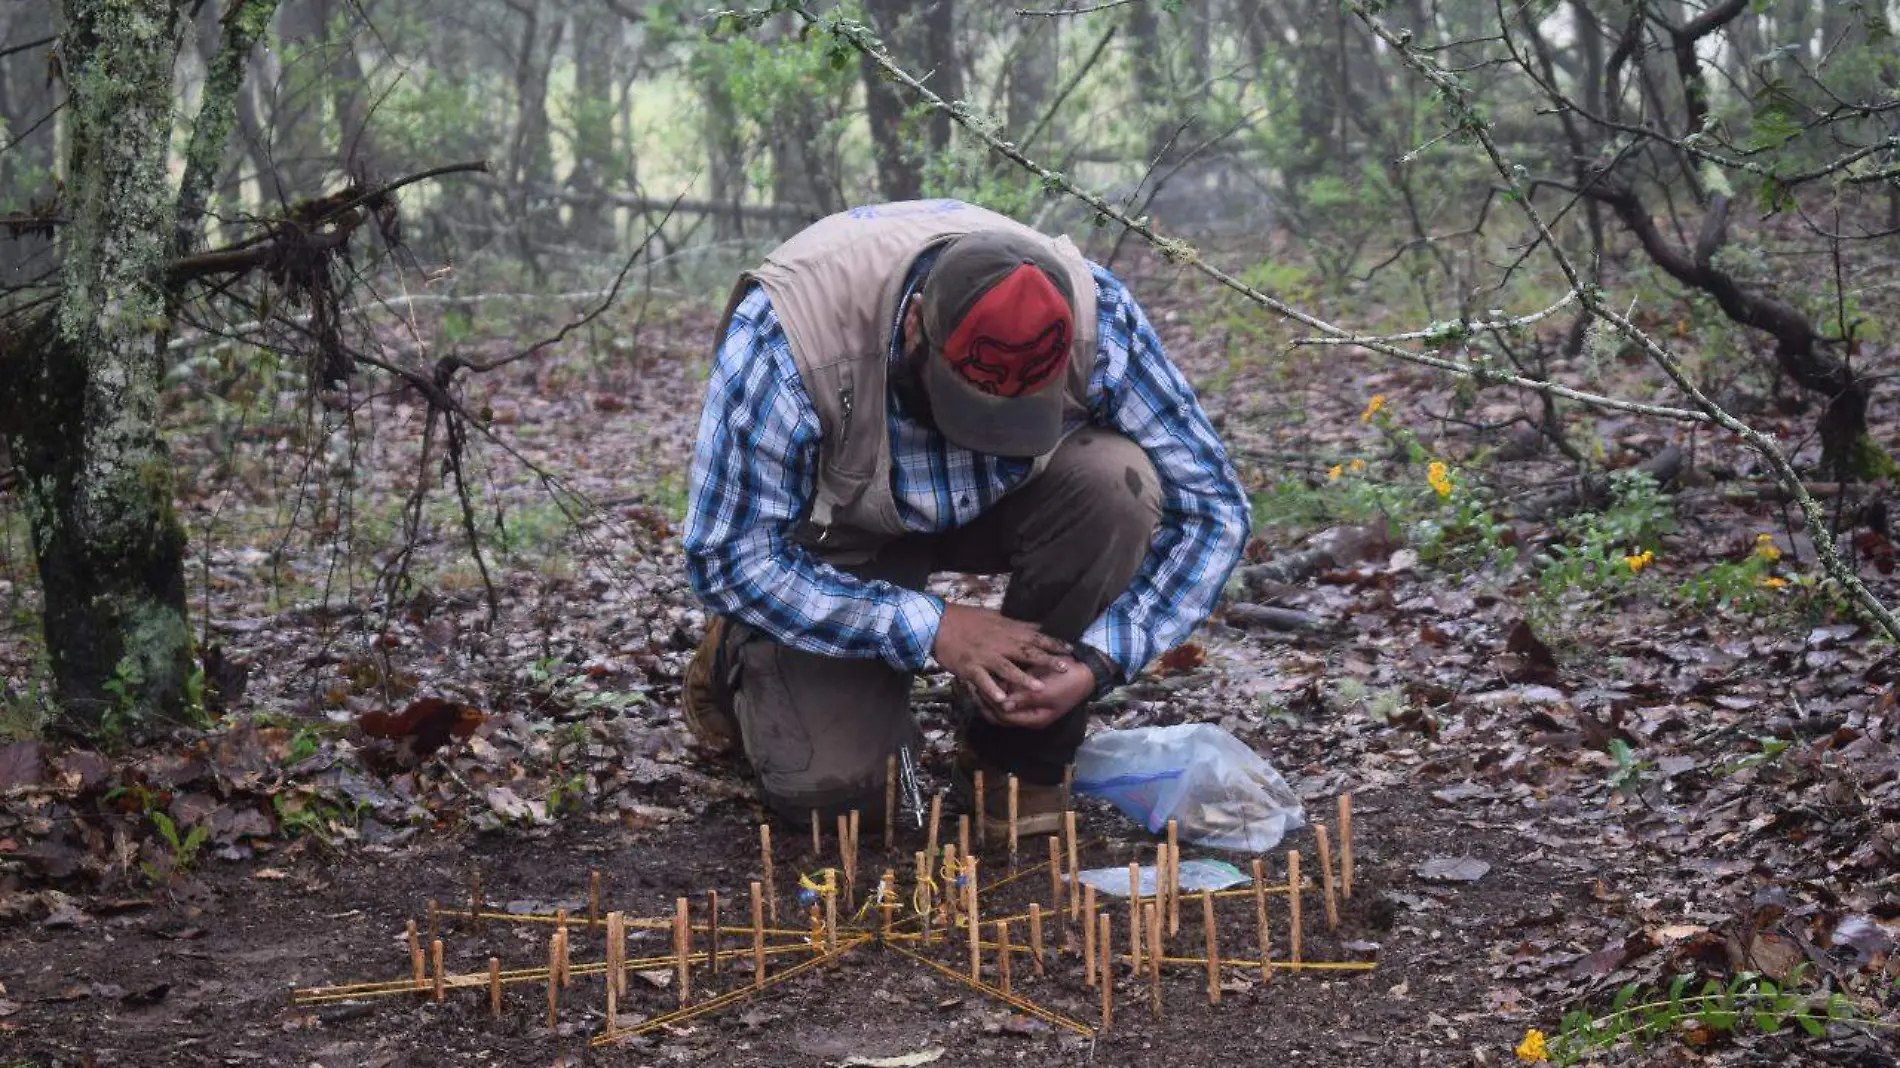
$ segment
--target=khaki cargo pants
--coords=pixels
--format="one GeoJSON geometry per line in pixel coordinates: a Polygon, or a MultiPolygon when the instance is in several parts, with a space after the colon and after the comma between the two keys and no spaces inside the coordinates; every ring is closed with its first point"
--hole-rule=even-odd
{"type": "MultiPolygon", "coordinates": [[[[1137,444],[1113,432],[1088,427],[1064,441],[1042,473],[962,528],[941,534],[907,536],[886,544],[868,563],[843,570],[921,591],[934,571],[1009,575],[1001,612],[1008,617],[1037,622],[1046,633],[1073,642],[1125,588],[1147,556],[1159,519],[1160,489],[1153,466],[1137,444]]],[[[744,747],[770,806],[796,819],[815,809],[828,816],[855,806],[871,814],[882,811],[887,757],[919,733],[908,706],[913,676],[876,659],[843,659],[790,650],[749,626],[735,623],[727,629],[727,680],[744,747]]],[[[1085,734],[1086,708],[1079,707],[1045,730],[999,727],[973,714],[964,728],[964,739],[983,765],[1016,774],[1026,783],[1056,784],[1085,734]]]]}

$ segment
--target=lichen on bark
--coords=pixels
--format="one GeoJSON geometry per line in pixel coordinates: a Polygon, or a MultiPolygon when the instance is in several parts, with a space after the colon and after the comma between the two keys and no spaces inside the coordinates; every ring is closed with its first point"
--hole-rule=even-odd
{"type": "Polygon", "coordinates": [[[91,733],[112,717],[133,727],[176,721],[185,711],[192,658],[183,582],[184,533],[173,510],[174,476],[170,457],[158,432],[160,369],[169,326],[165,274],[175,204],[167,173],[178,12],[177,0],[67,0],[59,51],[69,94],[70,165],[66,196],[71,222],[60,234],[61,291],[52,316],[34,325],[34,341],[16,347],[9,361],[26,372],[13,382],[12,442],[22,469],[45,600],[43,624],[65,728],[91,733]]]}

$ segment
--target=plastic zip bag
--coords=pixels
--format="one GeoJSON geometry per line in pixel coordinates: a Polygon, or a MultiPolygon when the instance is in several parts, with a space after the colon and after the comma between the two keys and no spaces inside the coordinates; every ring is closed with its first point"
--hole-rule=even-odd
{"type": "Polygon", "coordinates": [[[1074,791],[1106,800],[1154,833],[1159,833],[1171,818],[1177,821],[1181,839],[1210,848],[1256,853],[1274,849],[1288,832],[1304,826],[1302,805],[1275,768],[1233,735],[1213,724],[1187,724],[1101,732],[1087,738],[1076,754],[1074,791]]]}

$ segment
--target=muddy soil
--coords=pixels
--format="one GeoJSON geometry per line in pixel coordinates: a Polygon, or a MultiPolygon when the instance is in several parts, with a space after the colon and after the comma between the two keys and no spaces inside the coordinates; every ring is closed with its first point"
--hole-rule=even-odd
{"type": "MultiPolygon", "coordinates": [[[[7,998],[18,1004],[5,1060],[49,1065],[292,1065],[645,1064],[822,1065],[943,1048],[942,1065],[1082,1063],[1207,1065],[1296,1062],[1309,1065],[1458,1064],[1498,1060],[1522,1030],[1480,1005],[1489,949],[1529,915],[1591,908],[1582,885],[1520,874],[1460,886],[1422,883],[1412,869],[1429,854],[1495,858],[1518,848],[1495,831],[1471,827],[1402,791],[1360,796],[1356,808],[1356,886],[1336,931],[1328,931],[1319,893],[1305,897],[1304,954],[1307,960],[1377,960],[1372,972],[1279,972],[1269,984],[1241,968],[1226,970],[1221,1005],[1209,1006],[1202,968],[1177,965],[1163,977],[1161,1018],[1152,1015],[1145,981],[1118,976],[1114,1027],[1093,1040],[1035,1020],[874,943],[726,1009],[611,1049],[588,1048],[603,1021],[602,979],[575,977],[554,1030],[546,1028],[543,983],[506,986],[503,1018],[490,1019],[485,992],[454,991],[442,1005],[417,996],[294,1008],[291,988],[407,975],[404,920],[424,920],[429,898],[460,906],[476,869],[491,908],[583,911],[590,870],[602,871],[610,904],[632,915],[666,916],[679,895],[739,902],[759,872],[754,808],[737,802],[714,807],[703,820],[643,831],[568,823],[536,841],[514,836],[435,840],[387,857],[366,849],[330,861],[313,849],[281,857],[271,868],[206,870],[195,898],[129,906],[76,928],[17,928],[0,949],[7,998]]],[[[546,925],[490,924],[480,935],[448,918],[442,922],[449,973],[481,971],[492,954],[507,968],[544,964],[546,925]]],[[[1047,975],[1037,978],[1024,957],[1012,967],[1015,991],[1048,1009],[1092,1026],[1099,1021],[1098,994],[1083,987],[1078,958],[1053,953],[1047,975]]],[[[1120,866],[1152,851],[1152,841],[1113,812],[1098,808],[1083,817],[1084,867],[1120,866]]],[[[813,857],[806,829],[780,826],[776,836],[781,907],[792,917],[791,875],[837,861],[813,857]]],[[[1250,901],[1219,901],[1217,927],[1223,956],[1250,956],[1256,938],[1250,901]]],[[[623,1021],[677,1007],[668,976],[632,981],[623,1021]]],[[[1046,873],[1033,873],[990,896],[984,908],[1014,911],[1049,895],[1046,873]]],[[[1171,952],[1198,955],[1204,935],[1197,901],[1188,900],[1171,952]]],[[[743,984],[748,969],[736,961],[715,978],[695,971],[695,998],[743,984]]],[[[965,966],[965,942],[945,942],[929,954],[952,967],[965,966]]],[[[633,940],[631,953],[665,954],[667,935],[657,931],[633,940]]],[[[860,866],[877,872],[898,859],[867,841],[860,866]]],[[[1106,896],[1119,951],[1125,951],[1126,912],[1106,896]]],[[[579,925],[574,958],[597,961],[600,949],[579,925]]],[[[1287,915],[1275,900],[1275,956],[1285,954],[1287,915]]],[[[1008,871],[1007,854],[995,847],[985,854],[986,871],[1008,871]]],[[[1292,837],[1314,874],[1312,833],[1292,837]]],[[[904,857],[921,845],[921,834],[899,831],[904,857]]],[[[1024,866],[1046,854],[1025,849],[1024,866]]],[[[726,923],[746,922],[728,906],[726,923]]]]}

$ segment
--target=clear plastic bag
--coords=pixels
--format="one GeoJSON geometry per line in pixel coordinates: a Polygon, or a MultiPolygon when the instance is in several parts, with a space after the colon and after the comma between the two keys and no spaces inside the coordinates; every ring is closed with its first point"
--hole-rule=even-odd
{"type": "Polygon", "coordinates": [[[1098,732],[1087,739],[1077,753],[1074,788],[1080,794],[1105,799],[1156,834],[1172,819],[1178,820],[1178,833],[1186,842],[1214,848],[1257,853],[1275,848],[1287,832],[1304,826],[1302,804],[1272,765],[1231,734],[1212,723],[1098,732]]]}

